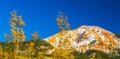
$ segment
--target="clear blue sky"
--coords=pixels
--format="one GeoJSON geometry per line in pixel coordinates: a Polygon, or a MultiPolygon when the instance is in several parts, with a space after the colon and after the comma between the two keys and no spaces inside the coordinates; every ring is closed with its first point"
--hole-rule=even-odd
{"type": "Polygon", "coordinates": [[[9,14],[12,10],[16,9],[18,13],[18,14],[23,16],[23,20],[24,20],[26,24],[24,28],[27,41],[28,40],[29,40],[31,36],[31,34],[35,32],[36,30],[39,34],[39,37],[44,38],[45,38],[54,34],[58,32],[59,31],[58,27],[56,23],[56,17],[58,13],[58,11],[60,11],[64,12],[65,15],[68,15],[69,18],[68,18],[71,25],[71,29],[74,29],[80,27],[82,25],[92,25],[99,26],[103,28],[116,33],[120,33],[120,0],[0,0],[0,41],[6,41],[6,39],[4,37],[4,33],[10,33],[10,25],[8,23],[8,18],[10,18],[10,14],[9,14]]]}

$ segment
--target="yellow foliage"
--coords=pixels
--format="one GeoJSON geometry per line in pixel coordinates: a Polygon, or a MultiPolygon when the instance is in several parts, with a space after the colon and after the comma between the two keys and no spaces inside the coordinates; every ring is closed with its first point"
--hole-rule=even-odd
{"type": "Polygon", "coordinates": [[[31,41],[29,44],[30,47],[33,47],[34,45],[33,41],[32,43],[31,41]]]}
{"type": "Polygon", "coordinates": [[[69,59],[75,59],[75,56],[72,54],[70,54],[69,59]]]}
{"type": "Polygon", "coordinates": [[[95,59],[96,53],[92,53],[92,55],[90,59],[95,59]]]}
{"type": "Polygon", "coordinates": [[[2,46],[0,46],[0,58],[2,58],[2,52],[3,54],[2,50],[2,46]]]}
{"type": "Polygon", "coordinates": [[[11,28],[11,32],[13,37],[17,37],[18,35],[16,31],[12,29],[11,28]]]}
{"type": "Polygon", "coordinates": [[[4,55],[3,59],[8,59],[9,54],[7,54],[9,53],[5,51],[3,57],[4,55]]]}
{"type": "Polygon", "coordinates": [[[21,21],[20,19],[19,24],[21,26],[25,25],[25,24],[22,19],[21,21]]]}
{"type": "Polygon", "coordinates": [[[70,54],[70,50],[65,49],[61,48],[56,48],[54,52],[52,53],[52,57],[56,59],[74,59],[75,58],[74,55],[70,54]]]}
{"type": "Polygon", "coordinates": [[[17,21],[19,20],[15,17],[13,17],[14,22],[15,21],[17,21]]]}
{"type": "Polygon", "coordinates": [[[65,30],[69,30],[70,28],[70,24],[68,22],[68,17],[61,14],[60,13],[57,17],[56,21],[58,25],[60,30],[62,31],[65,30]]]}
{"type": "Polygon", "coordinates": [[[63,25],[61,24],[65,21],[62,19],[57,19],[58,26],[59,25],[63,25]]]}
{"type": "Polygon", "coordinates": [[[68,29],[70,29],[70,24],[68,22],[66,25],[67,30],[68,29]]]}
{"type": "Polygon", "coordinates": [[[18,32],[17,32],[19,36],[21,41],[24,41],[25,37],[24,32],[22,31],[18,32]]]}
{"type": "MultiPolygon", "coordinates": [[[[10,20],[9,18],[9,22],[11,26],[11,27],[10,31],[12,35],[5,34],[5,37],[9,40],[13,40],[11,41],[15,43],[12,45],[16,48],[12,49],[17,53],[13,54],[15,53],[12,54],[18,56],[19,45],[21,41],[24,41],[25,37],[24,32],[22,28],[22,26],[26,25],[25,24],[24,21],[23,21],[21,16],[17,16],[16,11],[12,11],[11,16],[10,20]]],[[[7,59],[7,52],[5,52],[4,54],[5,56],[6,54],[5,59],[7,59]]]]}
{"type": "Polygon", "coordinates": [[[12,17],[10,20],[11,30],[10,30],[12,34],[12,39],[15,41],[24,41],[25,37],[24,32],[21,28],[18,27],[21,26],[25,25],[24,21],[22,20],[22,16],[18,16],[16,15],[16,11],[12,11],[11,15],[12,17]]]}
{"type": "Polygon", "coordinates": [[[10,22],[11,27],[14,27],[15,25],[15,23],[14,22],[10,22]]]}
{"type": "Polygon", "coordinates": [[[35,39],[39,38],[38,37],[38,33],[36,32],[32,34],[32,38],[35,39]]]}

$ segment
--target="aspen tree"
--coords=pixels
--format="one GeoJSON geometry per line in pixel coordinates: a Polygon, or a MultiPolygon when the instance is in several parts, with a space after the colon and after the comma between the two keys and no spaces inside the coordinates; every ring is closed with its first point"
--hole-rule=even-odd
{"type": "Polygon", "coordinates": [[[58,26],[60,30],[61,31],[66,30],[70,30],[70,25],[68,21],[68,17],[63,15],[61,12],[60,12],[57,17],[56,21],[58,26]]]}
{"type": "Polygon", "coordinates": [[[24,41],[25,39],[25,37],[24,32],[22,27],[26,24],[25,23],[22,19],[22,16],[18,16],[16,12],[16,10],[15,10],[11,12],[11,19],[10,17],[9,22],[11,29],[10,28],[11,35],[5,34],[5,36],[8,40],[9,41],[13,42],[14,44],[13,45],[15,48],[14,49],[16,53],[15,54],[17,57],[18,55],[18,51],[20,42],[24,41]]]}

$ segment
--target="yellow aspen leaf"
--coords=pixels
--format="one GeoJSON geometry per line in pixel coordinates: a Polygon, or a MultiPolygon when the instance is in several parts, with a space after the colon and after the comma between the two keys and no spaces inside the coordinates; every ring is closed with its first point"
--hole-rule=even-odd
{"type": "Polygon", "coordinates": [[[14,22],[15,21],[17,21],[19,20],[15,17],[13,17],[14,22]]]}
{"type": "Polygon", "coordinates": [[[22,19],[21,21],[20,19],[19,24],[21,26],[25,25],[25,24],[22,19]]]}
{"type": "Polygon", "coordinates": [[[16,25],[14,24],[16,23],[12,22],[9,24],[13,27],[16,25]]]}

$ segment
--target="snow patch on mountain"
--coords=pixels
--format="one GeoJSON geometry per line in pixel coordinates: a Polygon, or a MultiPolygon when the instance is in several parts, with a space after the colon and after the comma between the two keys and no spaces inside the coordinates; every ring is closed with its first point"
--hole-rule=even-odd
{"type": "Polygon", "coordinates": [[[49,43],[55,47],[68,49],[72,48],[76,48],[76,50],[83,51],[83,50],[85,51],[89,49],[96,49],[104,51],[110,50],[108,49],[113,48],[119,47],[116,45],[119,44],[119,43],[116,38],[114,34],[111,32],[96,26],[82,26],[74,30],[62,31],[56,34],[45,39],[43,40],[45,40],[49,43]],[[110,45],[112,46],[109,46],[110,45]]]}

